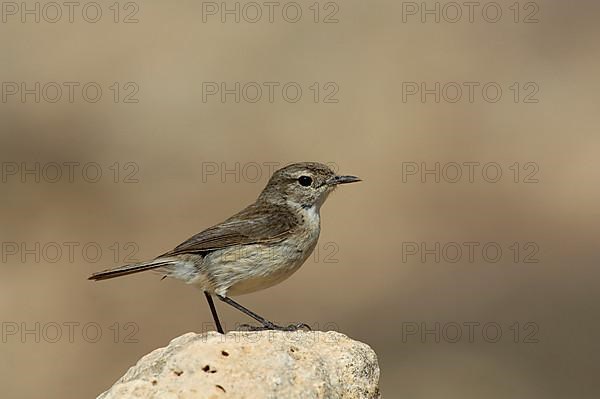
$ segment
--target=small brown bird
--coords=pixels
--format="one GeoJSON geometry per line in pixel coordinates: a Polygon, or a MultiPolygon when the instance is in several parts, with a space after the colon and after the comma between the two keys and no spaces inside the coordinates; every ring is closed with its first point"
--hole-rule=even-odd
{"type": "Polygon", "coordinates": [[[320,231],[320,208],[330,193],[340,184],[361,181],[356,176],[338,176],[327,165],[311,162],[292,164],[275,171],[268,183],[255,202],[223,222],[198,233],[168,252],[150,261],[127,265],[95,273],[89,279],[98,281],[149,270],[161,272],[164,276],[182,280],[203,290],[209,305],[218,331],[224,333],[211,295],[215,295],[222,301],[232,306],[261,323],[261,327],[252,329],[272,329],[289,331],[308,326],[303,323],[282,327],[273,323],[235,302],[229,297],[253,292],[270,287],[286,279],[300,267],[310,255],[316,246],[320,231]]]}

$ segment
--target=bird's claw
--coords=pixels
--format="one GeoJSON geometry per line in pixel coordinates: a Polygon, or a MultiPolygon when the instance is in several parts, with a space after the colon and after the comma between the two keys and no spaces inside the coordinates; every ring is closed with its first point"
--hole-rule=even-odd
{"type": "Polygon", "coordinates": [[[308,324],[304,323],[291,324],[287,326],[281,326],[271,323],[267,325],[258,326],[246,324],[239,325],[240,331],[266,331],[270,330],[283,331],[289,331],[287,332],[296,331],[302,329],[306,331],[311,331],[311,327],[308,324]]]}
{"type": "Polygon", "coordinates": [[[238,330],[241,331],[263,331],[268,329],[267,327],[263,326],[256,326],[248,324],[240,324],[238,330]]]}

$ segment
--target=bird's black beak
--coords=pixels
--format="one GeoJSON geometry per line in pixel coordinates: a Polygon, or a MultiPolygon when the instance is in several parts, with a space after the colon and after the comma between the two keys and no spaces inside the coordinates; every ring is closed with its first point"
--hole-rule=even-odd
{"type": "Polygon", "coordinates": [[[351,176],[347,175],[343,176],[337,175],[328,179],[326,182],[327,185],[333,186],[341,184],[345,184],[350,183],[357,182],[361,181],[361,179],[355,176],[351,176]]]}

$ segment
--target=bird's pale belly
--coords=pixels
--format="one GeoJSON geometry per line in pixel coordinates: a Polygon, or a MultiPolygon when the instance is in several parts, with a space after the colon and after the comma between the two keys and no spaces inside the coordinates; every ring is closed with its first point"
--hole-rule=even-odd
{"type": "MultiPolygon", "coordinates": [[[[202,268],[207,272],[211,286],[209,290],[219,295],[234,296],[250,293],[270,287],[281,282],[293,274],[305,261],[313,251],[318,239],[318,234],[303,240],[289,239],[276,244],[257,244],[233,247],[211,253],[205,257],[202,268]]],[[[202,286],[205,282],[198,281],[202,286]]],[[[209,287],[200,287],[205,290],[209,287]]]]}

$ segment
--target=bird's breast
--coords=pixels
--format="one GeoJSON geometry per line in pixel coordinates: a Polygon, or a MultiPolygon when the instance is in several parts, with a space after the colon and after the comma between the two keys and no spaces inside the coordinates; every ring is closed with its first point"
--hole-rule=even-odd
{"type": "Polygon", "coordinates": [[[239,295],[256,291],[272,286],[284,280],[293,274],[303,264],[313,251],[319,238],[320,224],[318,211],[314,212],[309,209],[303,212],[299,225],[284,239],[276,243],[243,245],[222,250],[212,253],[205,259],[211,278],[215,282],[216,293],[226,293],[230,295],[239,295]]]}

